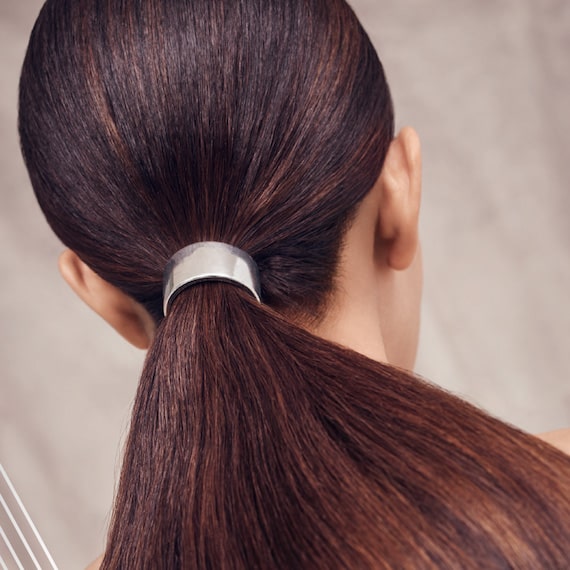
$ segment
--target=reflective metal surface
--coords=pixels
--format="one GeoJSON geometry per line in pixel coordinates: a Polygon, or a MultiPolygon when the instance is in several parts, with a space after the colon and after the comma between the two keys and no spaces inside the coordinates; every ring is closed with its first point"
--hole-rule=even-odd
{"type": "Polygon", "coordinates": [[[193,284],[206,281],[223,281],[236,283],[248,289],[255,298],[260,302],[261,294],[259,278],[256,264],[248,254],[233,246],[219,242],[200,242],[188,246],[178,251],[171,259],[167,265],[164,276],[163,299],[163,310],[166,317],[170,303],[182,291],[193,284]]]}

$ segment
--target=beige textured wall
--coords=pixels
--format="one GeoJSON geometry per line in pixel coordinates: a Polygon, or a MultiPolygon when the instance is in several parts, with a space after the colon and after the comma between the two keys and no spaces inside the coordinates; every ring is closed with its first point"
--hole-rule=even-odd
{"type": "MultiPolygon", "coordinates": [[[[570,3],[563,0],[497,0],[493,2],[458,0],[354,0],[353,4],[378,48],[392,86],[399,124],[414,124],[423,139],[425,168],[423,234],[426,271],[425,307],[418,371],[523,428],[536,432],[570,424],[570,115],[567,108],[570,100],[570,3]]],[[[56,272],[56,258],[61,247],[50,233],[35,204],[18,149],[16,133],[16,92],[18,75],[28,35],[40,5],[39,0],[0,0],[0,373],[0,460],[7,468],[61,568],[79,568],[102,549],[122,440],[143,355],[127,345],[68,293],[56,272]]]]}

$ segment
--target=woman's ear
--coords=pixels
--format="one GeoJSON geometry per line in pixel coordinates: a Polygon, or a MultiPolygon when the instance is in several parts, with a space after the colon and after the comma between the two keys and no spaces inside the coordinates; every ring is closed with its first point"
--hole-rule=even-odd
{"type": "Polygon", "coordinates": [[[147,349],[150,345],[154,336],[155,325],[153,319],[144,308],[130,297],[100,277],[71,250],[65,250],[59,258],[59,270],[65,281],[85,303],[105,320],[128,341],[138,348],[147,349]]]}
{"type": "Polygon", "coordinates": [[[385,159],[380,179],[381,193],[379,222],[381,238],[387,243],[388,263],[393,269],[400,270],[406,269],[414,260],[418,245],[418,231],[422,176],[421,171],[421,148],[419,138],[415,130],[410,127],[402,129],[396,138],[392,141],[385,159]]]}

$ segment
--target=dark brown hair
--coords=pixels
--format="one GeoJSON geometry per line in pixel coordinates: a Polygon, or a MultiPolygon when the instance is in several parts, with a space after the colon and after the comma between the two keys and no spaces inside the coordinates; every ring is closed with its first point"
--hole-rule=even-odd
{"type": "Polygon", "coordinates": [[[382,67],[365,32],[344,0],[49,0],[42,10],[32,34],[21,77],[19,124],[24,155],[36,195],[54,232],[96,272],[145,306],[159,325],[138,387],[103,568],[297,569],[372,568],[566,568],[570,541],[570,458],[414,376],[316,337],[296,324],[320,318],[332,289],[343,236],[356,207],[376,181],[393,134],[392,106],[382,67]],[[162,319],[162,273],[170,256],[180,248],[200,240],[226,241],[248,252],[259,266],[264,304],[258,304],[238,287],[217,282],[194,286],[177,297],[167,318],[162,319]]]}

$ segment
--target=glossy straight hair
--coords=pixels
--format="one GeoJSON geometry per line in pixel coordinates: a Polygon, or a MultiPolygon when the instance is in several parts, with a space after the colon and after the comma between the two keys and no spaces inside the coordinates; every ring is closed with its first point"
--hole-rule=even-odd
{"type": "Polygon", "coordinates": [[[101,276],[146,307],[158,325],[136,395],[103,568],[204,569],[476,568],[567,569],[570,540],[570,458],[413,375],[316,337],[299,325],[318,322],[327,308],[345,232],[359,203],[377,181],[394,130],[390,93],[377,55],[353,12],[343,0],[47,0],[33,30],[21,77],[19,125],[23,152],[37,198],[54,232],[101,276]],[[197,284],[177,296],[166,319],[162,317],[162,274],[168,260],[180,248],[203,239],[227,242],[251,254],[260,269],[263,305],[238,287],[222,283],[197,284]]]}

